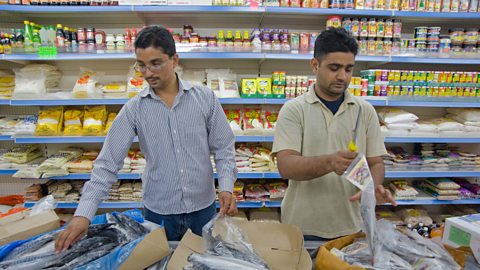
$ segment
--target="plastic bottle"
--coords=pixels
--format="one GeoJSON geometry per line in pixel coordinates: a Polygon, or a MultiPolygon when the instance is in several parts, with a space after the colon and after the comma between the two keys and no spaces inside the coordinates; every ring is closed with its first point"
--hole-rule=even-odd
{"type": "Polygon", "coordinates": [[[42,43],[41,44],[41,39],[40,34],[38,30],[34,30],[33,38],[32,41],[34,50],[37,51],[39,47],[40,47],[42,43]]]}
{"type": "Polygon", "coordinates": [[[230,30],[228,30],[226,35],[225,42],[226,47],[229,47],[230,48],[234,47],[234,41],[233,32],[230,30]]]}
{"type": "Polygon", "coordinates": [[[234,43],[234,47],[235,47],[239,48],[243,46],[242,35],[240,30],[237,30],[235,33],[234,43]]]}
{"type": "Polygon", "coordinates": [[[251,44],[254,50],[260,50],[262,46],[262,42],[260,36],[260,30],[257,28],[255,28],[252,34],[253,38],[252,39],[251,44]]]}
{"type": "Polygon", "coordinates": [[[71,46],[71,40],[70,29],[68,27],[64,27],[64,43],[66,48],[69,49],[71,46]]]}
{"type": "Polygon", "coordinates": [[[249,35],[249,32],[248,31],[244,31],[243,34],[243,47],[245,48],[249,48],[251,47],[251,43],[249,35]]]}
{"type": "Polygon", "coordinates": [[[71,45],[72,49],[74,49],[78,48],[78,36],[76,31],[72,29],[71,36],[71,45]]]}
{"type": "Polygon", "coordinates": [[[48,46],[49,39],[48,41],[49,34],[48,31],[48,26],[42,26],[39,32],[40,33],[40,37],[42,42],[42,46],[48,46]]]}
{"type": "Polygon", "coordinates": [[[10,34],[5,34],[4,45],[4,53],[7,54],[11,54],[12,52],[12,44],[11,39],[12,41],[12,35],[10,34]]]}
{"type": "Polygon", "coordinates": [[[65,46],[65,36],[62,25],[61,24],[57,24],[56,37],[56,44],[57,48],[64,48],[65,46]]]}
{"type": "Polygon", "coordinates": [[[217,39],[217,46],[220,47],[225,47],[226,45],[225,39],[224,32],[223,30],[219,30],[218,32],[217,39]]]}
{"type": "Polygon", "coordinates": [[[17,31],[15,35],[15,47],[18,48],[24,48],[25,37],[24,34],[24,30],[20,29],[17,29],[17,31]]]}
{"type": "Polygon", "coordinates": [[[33,49],[33,45],[32,41],[33,37],[33,30],[31,29],[30,22],[28,21],[24,21],[24,28],[25,26],[24,35],[24,46],[26,51],[33,49]]]}

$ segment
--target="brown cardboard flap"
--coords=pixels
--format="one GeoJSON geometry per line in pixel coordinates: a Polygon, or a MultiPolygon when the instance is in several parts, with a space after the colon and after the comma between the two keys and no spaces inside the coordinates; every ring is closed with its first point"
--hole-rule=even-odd
{"type": "Polygon", "coordinates": [[[29,215],[30,211],[29,209],[28,209],[23,210],[23,211],[0,218],[0,226],[23,219],[24,218],[28,215],[29,215]]]}
{"type": "Polygon", "coordinates": [[[170,251],[164,228],[160,228],[151,232],[145,236],[143,240],[138,243],[135,248],[126,260],[121,266],[118,270],[142,269],[146,268],[159,261],[168,255],[170,251]]]}
{"type": "Polygon", "coordinates": [[[4,245],[14,241],[19,240],[26,239],[56,229],[60,226],[59,219],[55,212],[53,210],[49,210],[34,216],[27,216],[23,219],[0,226],[0,245],[4,245]]]}
{"type": "MultiPolygon", "coordinates": [[[[248,242],[252,243],[255,251],[258,255],[264,259],[273,270],[310,270],[312,267],[312,262],[308,253],[303,246],[303,236],[299,228],[286,224],[260,223],[234,220],[234,222],[245,234],[248,242]]],[[[204,251],[204,246],[203,239],[189,231],[182,239],[174,253],[167,267],[168,270],[182,270],[184,266],[188,264],[187,257],[194,252],[201,253],[204,251]]],[[[226,230],[217,224],[214,228],[214,234],[217,233],[223,234],[226,230]]]]}

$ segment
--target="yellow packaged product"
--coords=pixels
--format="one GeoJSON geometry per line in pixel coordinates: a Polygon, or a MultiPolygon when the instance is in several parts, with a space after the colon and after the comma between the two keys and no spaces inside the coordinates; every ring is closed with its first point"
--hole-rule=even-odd
{"type": "Polygon", "coordinates": [[[39,114],[37,125],[35,132],[35,136],[56,136],[60,135],[63,119],[63,106],[57,107],[51,107],[40,111],[39,114]]]}
{"type": "Polygon", "coordinates": [[[85,107],[83,127],[83,135],[92,136],[102,136],[103,132],[104,125],[107,117],[107,112],[106,108],[103,104],[102,106],[98,106],[92,107],[87,106],[85,107]]]}
{"type": "Polygon", "coordinates": [[[109,113],[108,116],[107,122],[106,124],[104,133],[107,134],[117,115],[117,113],[109,113]]]}
{"type": "Polygon", "coordinates": [[[78,136],[82,135],[82,131],[83,127],[82,124],[83,116],[83,112],[79,110],[75,109],[70,109],[65,111],[64,116],[64,135],[69,136],[78,136]]]}

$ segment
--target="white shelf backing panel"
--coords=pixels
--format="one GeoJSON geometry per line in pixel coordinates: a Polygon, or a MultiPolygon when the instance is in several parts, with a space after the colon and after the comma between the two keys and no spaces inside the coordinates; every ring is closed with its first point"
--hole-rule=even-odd
{"type": "Polygon", "coordinates": [[[14,178],[10,176],[2,175],[0,175],[0,196],[19,194],[21,195],[25,194],[24,190],[29,186],[36,183],[43,183],[47,181],[45,179],[41,180],[35,179],[22,179],[14,178]]]}

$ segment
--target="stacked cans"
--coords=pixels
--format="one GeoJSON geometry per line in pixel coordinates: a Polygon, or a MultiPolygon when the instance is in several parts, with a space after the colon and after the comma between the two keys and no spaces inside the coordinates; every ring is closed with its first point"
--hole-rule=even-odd
{"type": "Polygon", "coordinates": [[[418,52],[439,52],[440,37],[440,33],[441,27],[415,27],[414,29],[415,47],[418,52]]]}

